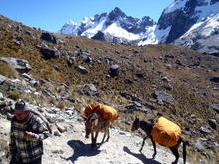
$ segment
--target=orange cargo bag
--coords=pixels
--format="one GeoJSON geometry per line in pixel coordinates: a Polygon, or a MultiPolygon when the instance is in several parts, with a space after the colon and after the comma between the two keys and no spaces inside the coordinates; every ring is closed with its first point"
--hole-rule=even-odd
{"type": "Polygon", "coordinates": [[[92,112],[98,111],[104,119],[109,121],[111,122],[117,119],[118,118],[118,114],[116,110],[117,109],[115,109],[112,107],[98,103],[94,103],[89,105],[85,108],[84,114],[83,112],[83,117],[87,118],[89,114],[94,113],[92,112]]]}
{"type": "Polygon", "coordinates": [[[159,117],[156,121],[155,125],[153,127],[152,132],[152,136],[153,140],[160,144],[161,145],[168,147],[173,147],[177,144],[181,137],[181,128],[177,125],[169,120],[163,117],[159,117]]]}

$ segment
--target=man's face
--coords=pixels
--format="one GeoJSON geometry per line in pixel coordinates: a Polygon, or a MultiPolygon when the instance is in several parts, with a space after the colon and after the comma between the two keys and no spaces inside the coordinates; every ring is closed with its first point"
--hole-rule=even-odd
{"type": "Polygon", "coordinates": [[[15,115],[16,119],[21,121],[26,119],[29,113],[29,111],[15,111],[15,115]]]}

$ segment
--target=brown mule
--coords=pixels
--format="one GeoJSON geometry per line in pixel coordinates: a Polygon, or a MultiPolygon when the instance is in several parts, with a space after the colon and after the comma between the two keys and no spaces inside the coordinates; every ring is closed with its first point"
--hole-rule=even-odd
{"type": "MultiPolygon", "coordinates": [[[[154,126],[154,120],[148,121],[141,121],[137,118],[136,118],[133,123],[132,126],[131,130],[134,131],[138,129],[139,128],[141,128],[146,134],[146,135],[143,139],[143,141],[141,147],[139,151],[141,152],[145,142],[146,138],[148,138],[149,137],[153,145],[154,151],[153,158],[155,158],[157,152],[156,151],[156,144],[152,136],[152,130],[154,126]]],[[[171,151],[174,155],[176,159],[175,160],[175,161],[171,163],[176,164],[177,164],[179,158],[179,154],[178,149],[181,142],[183,143],[183,158],[184,164],[186,164],[186,146],[187,142],[182,140],[181,136],[180,139],[179,139],[177,144],[175,146],[171,147],[169,147],[171,151]]]]}
{"type": "Polygon", "coordinates": [[[110,136],[109,132],[109,128],[111,123],[108,121],[102,118],[100,114],[98,112],[94,112],[90,114],[86,120],[85,125],[85,133],[86,131],[85,137],[88,138],[89,138],[90,133],[91,135],[92,146],[95,147],[96,145],[97,139],[99,132],[103,132],[104,134],[103,138],[101,142],[102,144],[104,141],[106,136],[107,136],[106,143],[109,140],[110,136]]]}

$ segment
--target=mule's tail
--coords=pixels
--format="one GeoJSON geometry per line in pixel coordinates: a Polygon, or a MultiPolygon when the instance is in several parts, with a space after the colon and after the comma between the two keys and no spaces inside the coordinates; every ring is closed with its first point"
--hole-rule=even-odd
{"type": "Polygon", "coordinates": [[[182,139],[183,145],[183,163],[186,164],[186,145],[188,145],[188,142],[187,141],[183,141],[182,139]]]}

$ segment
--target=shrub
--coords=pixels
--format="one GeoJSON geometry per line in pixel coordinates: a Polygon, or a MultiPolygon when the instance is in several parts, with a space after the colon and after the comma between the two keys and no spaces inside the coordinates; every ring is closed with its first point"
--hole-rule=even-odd
{"type": "Polygon", "coordinates": [[[14,91],[9,91],[9,93],[8,97],[14,100],[17,100],[21,98],[20,92],[16,90],[12,90],[14,91]]]}
{"type": "Polygon", "coordinates": [[[61,109],[65,109],[68,105],[69,103],[66,101],[62,100],[61,102],[60,100],[56,106],[61,109]]]}

